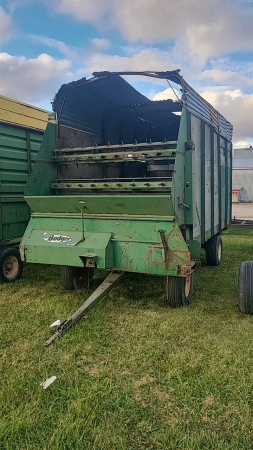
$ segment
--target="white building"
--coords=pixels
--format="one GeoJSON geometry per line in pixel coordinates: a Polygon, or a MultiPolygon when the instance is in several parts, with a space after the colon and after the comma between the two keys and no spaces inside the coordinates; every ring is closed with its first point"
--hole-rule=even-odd
{"type": "Polygon", "coordinates": [[[246,202],[253,202],[253,149],[251,145],[249,148],[244,148],[234,149],[233,160],[232,190],[232,197],[233,201],[246,202]]]}

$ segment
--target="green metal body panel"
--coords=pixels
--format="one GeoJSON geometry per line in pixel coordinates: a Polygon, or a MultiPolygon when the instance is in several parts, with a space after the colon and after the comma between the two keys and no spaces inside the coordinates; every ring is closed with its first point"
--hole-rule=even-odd
{"type": "Polygon", "coordinates": [[[0,244],[17,243],[21,238],[25,230],[30,217],[30,210],[27,204],[23,198],[27,178],[31,171],[37,155],[43,136],[43,130],[33,130],[3,123],[0,123],[0,244]]]}
{"type": "MultiPolygon", "coordinates": [[[[200,257],[201,248],[210,237],[221,232],[229,223],[231,212],[231,165],[232,151],[231,142],[218,135],[212,126],[182,106],[181,117],[170,115],[173,126],[177,126],[177,139],[172,131],[173,139],[151,143],[119,144],[112,134],[112,145],[106,145],[104,137],[74,129],[48,124],[35,166],[26,186],[25,198],[33,213],[20,246],[22,259],[29,262],[83,267],[92,264],[98,268],[137,272],[159,275],[186,276],[191,273],[192,260],[200,257]],[[95,142],[100,139],[100,146],[95,142]]],[[[104,131],[104,122],[102,122],[102,135],[104,131]]],[[[173,111],[172,102],[168,107],[173,111]]]]}
{"type": "Polygon", "coordinates": [[[151,197],[147,195],[137,196],[139,195],[103,195],[80,194],[73,196],[68,195],[64,196],[25,196],[25,198],[32,211],[39,213],[51,213],[52,215],[55,213],[81,213],[82,205],[84,206],[84,211],[85,215],[90,214],[98,215],[98,219],[102,215],[119,215],[120,218],[123,215],[142,215],[150,217],[154,215],[157,216],[164,216],[174,217],[174,212],[172,204],[171,196],[167,195],[155,195],[151,197]]]}
{"type": "Polygon", "coordinates": [[[115,215],[115,217],[94,215],[84,215],[84,239],[82,243],[82,215],[60,214],[34,214],[28,226],[21,247],[21,254],[24,260],[35,263],[56,264],[75,266],[83,266],[87,258],[93,258],[98,268],[149,273],[160,275],[186,275],[189,271],[190,254],[178,226],[174,222],[173,217],[153,216],[133,216],[115,215]],[[164,247],[161,237],[161,229],[164,233],[168,247],[164,247]]]}

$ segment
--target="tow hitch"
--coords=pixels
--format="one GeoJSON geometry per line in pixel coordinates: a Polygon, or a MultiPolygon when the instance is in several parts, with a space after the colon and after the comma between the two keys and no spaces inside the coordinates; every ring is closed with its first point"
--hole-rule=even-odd
{"type": "Polygon", "coordinates": [[[94,292],[90,296],[76,312],[69,318],[64,321],[58,326],[57,331],[52,337],[45,342],[44,346],[47,347],[56,340],[64,335],[74,324],[84,316],[86,312],[94,306],[115,286],[120,280],[123,276],[125,272],[111,272],[94,292]]]}

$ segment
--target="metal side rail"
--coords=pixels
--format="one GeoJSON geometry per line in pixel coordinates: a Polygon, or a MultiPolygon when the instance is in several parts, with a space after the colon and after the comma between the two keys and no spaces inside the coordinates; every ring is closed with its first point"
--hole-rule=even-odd
{"type": "Polygon", "coordinates": [[[237,219],[234,217],[231,221],[228,226],[228,228],[246,228],[250,229],[253,228],[253,220],[249,219],[237,219]]]}
{"type": "Polygon", "coordinates": [[[57,332],[49,339],[45,342],[44,346],[47,347],[56,340],[61,337],[79,320],[83,317],[85,313],[101,300],[119,281],[123,276],[125,272],[111,272],[101,284],[90,296],[76,312],[68,319],[62,322],[57,329],[57,332]]]}

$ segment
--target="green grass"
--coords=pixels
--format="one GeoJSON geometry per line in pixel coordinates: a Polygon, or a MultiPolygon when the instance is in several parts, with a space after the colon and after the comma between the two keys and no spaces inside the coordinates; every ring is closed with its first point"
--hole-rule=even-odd
{"type": "MultiPolygon", "coordinates": [[[[10,285],[1,285],[0,308],[1,321],[0,330],[1,347],[0,448],[11,450],[63,449],[70,450],[177,449],[201,449],[230,450],[253,449],[253,317],[240,314],[237,304],[237,287],[238,267],[243,260],[253,259],[253,231],[231,229],[223,235],[223,262],[221,267],[211,268],[203,264],[195,273],[194,294],[189,308],[170,310],[165,303],[165,279],[138,275],[129,275],[81,321],[60,340],[45,349],[43,345],[53,332],[48,326],[55,320],[68,318],[88,296],[87,292],[65,292],[61,285],[59,267],[26,265],[22,280],[10,285]],[[47,390],[43,390],[40,383],[55,374],[58,378],[47,390]]],[[[106,274],[98,272],[93,287],[97,287],[106,274]]]]}

